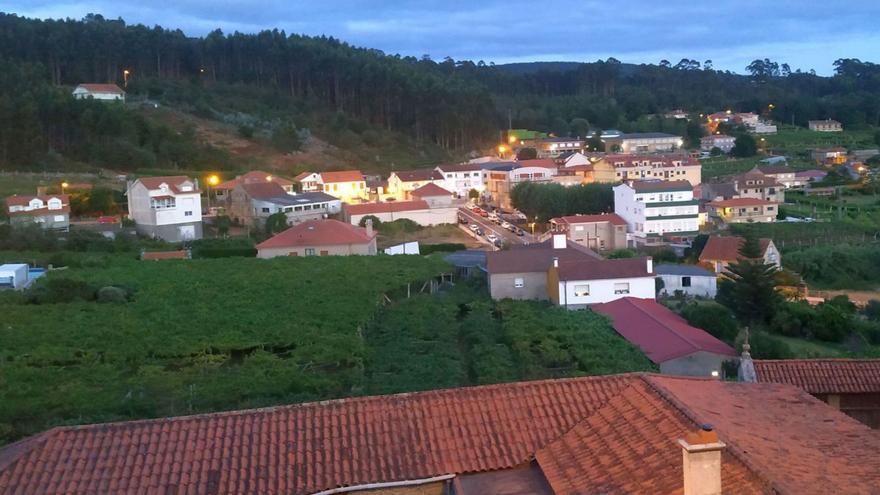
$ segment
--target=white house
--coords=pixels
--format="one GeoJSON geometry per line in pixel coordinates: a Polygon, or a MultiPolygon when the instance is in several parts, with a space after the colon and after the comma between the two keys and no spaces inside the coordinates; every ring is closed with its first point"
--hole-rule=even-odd
{"type": "Polygon", "coordinates": [[[551,300],[561,306],[571,309],[583,309],[591,304],[604,303],[627,297],[653,299],[655,295],[655,285],[652,258],[642,258],[563,261],[555,259],[548,273],[548,290],[551,300]]]}
{"type": "Polygon", "coordinates": [[[721,134],[715,134],[707,136],[701,138],[701,151],[710,151],[714,148],[718,148],[724,153],[728,153],[735,147],[735,138],[732,136],[721,134]]]}
{"type": "Polygon", "coordinates": [[[186,176],[143,177],[130,183],[127,191],[129,216],[136,224],[138,234],[159,238],[173,242],[198,239],[202,238],[202,220],[201,197],[197,181],[186,176]]]}
{"type": "Polygon", "coordinates": [[[658,264],[655,269],[658,279],[662,280],[663,286],[660,290],[660,294],[673,295],[679,291],[687,296],[698,297],[715,298],[717,291],[717,278],[716,274],[699,266],[693,265],[663,264],[658,264]]]}
{"type": "Polygon", "coordinates": [[[683,137],[665,133],[653,132],[648,133],[630,133],[611,138],[601,138],[606,146],[606,150],[615,151],[618,147],[620,153],[628,154],[631,153],[646,153],[669,152],[683,147],[683,137]]]}
{"type": "Polygon", "coordinates": [[[485,187],[481,165],[479,163],[455,164],[446,164],[435,167],[436,171],[443,175],[444,179],[442,186],[459,197],[468,198],[470,190],[475,190],[480,193],[484,191],[485,187]]]}
{"type": "Polygon", "coordinates": [[[581,152],[577,151],[578,152],[570,152],[559,157],[562,167],[569,167],[589,165],[592,163],[587,155],[581,152]]]}
{"type": "Polygon", "coordinates": [[[699,232],[699,201],[693,197],[693,188],[689,182],[684,180],[674,181],[634,181],[630,183],[624,183],[614,187],[615,213],[626,221],[629,236],[635,245],[664,243],[664,237],[693,237],[699,232]]]}
{"type": "Polygon", "coordinates": [[[60,195],[39,195],[35,196],[25,195],[16,195],[5,198],[10,225],[24,225],[35,224],[47,230],[69,231],[69,221],[70,207],[68,194],[60,195]]]}
{"type": "Polygon", "coordinates": [[[364,175],[358,170],[346,170],[342,171],[337,171],[323,172],[318,175],[317,190],[328,194],[339,199],[343,202],[353,203],[363,201],[368,198],[368,192],[364,175]]]}
{"type": "Polygon", "coordinates": [[[111,101],[125,101],[125,91],[120,88],[115,84],[84,83],[79,85],[73,90],[72,95],[77,99],[91,99],[111,101]]]}

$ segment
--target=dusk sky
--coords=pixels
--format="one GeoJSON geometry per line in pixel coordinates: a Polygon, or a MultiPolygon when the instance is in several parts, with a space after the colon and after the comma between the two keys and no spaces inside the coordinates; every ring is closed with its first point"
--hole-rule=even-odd
{"type": "Polygon", "coordinates": [[[667,0],[593,1],[524,1],[498,0],[470,1],[396,1],[194,0],[123,2],[116,0],[0,0],[0,11],[38,18],[81,18],[88,13],[99,13],[108,18],[120,17],[130,24],[140,23],[180,29],[196,37],[219,27],[225,32],[256,32],[263,29],[279,28],[291,33],[334,36],[353,44],[411,56],[431,55],[436,61],[446,57],[498,63],[530,61],[593,61],[610,57],[633,63],[656,63],[665,58],[674,64],[683,57],[713,61],[715,68],[743,73],[750,60],[766,57],[802,70],[814,69],[821,74],[830,75],[835,58],[856,58],[876,62],[880,53],[880,1],[744,0],[717,0],[709,2],[667,0]]]}

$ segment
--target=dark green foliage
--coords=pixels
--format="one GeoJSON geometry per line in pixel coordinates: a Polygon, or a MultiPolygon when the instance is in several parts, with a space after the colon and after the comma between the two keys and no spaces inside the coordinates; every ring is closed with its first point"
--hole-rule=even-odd
{"type": "Polygon", "coordinates": [[[611,252],[607,254],[607,259],[616,259],[633,258],[637,256],[636,250],[628,249],[619,249],[611,252]]]}
{"type": "Polygon", "coordinates": [[[754,137],[749,134],[741,134],[736,137],[734,146],[731,152],[732,155],[738,157],[749,157],[754,156],[757,152],[757,143],[754,137]]]}
{"type": "Polygon", "coordinates": [[[600,152],[605,151],[605,143],[601,139],[601,133],[597,131],[587,140],[586,145],[586,149],[589,151],[596,151],[600,152]]]}
{"type": "Polygon", "coordinates": [[[533,182],[520,182],[510,192],[511,201],[514,207],[526,215],[531,220],[536,218],[541,222],[545,222],[552,218],[565,215],[605,213],[613,210],[613,192],[611,184],[596,183],[567,187],[557,184],[548,184],[533,182]]]}
{"type": "Polygon", "coordinates": [[[751,348],[750,352],[753,358],[758,359],[786,359],[794,357],[790,347],[785,342],[774,336],[764,332],[759,331],[751,332],[749,341],[751,348]]]}
{"type": "MultiPolygon", "coordinates": [[[[401,233],[413,233],[423,229],[423,227],[414,221],[410,219],[403,218],[389,222],[383,222],[378,224],[374,223],[374,227],[382,233],[388,235],[393,235],[401,233]]],[[[364,217],[363,221],[368,217],[364,217]]]]}
{"type": "Polygon", "coordinates": [[[114,286],[105,286],[97,290],[95,297],[97,302],[102,303],[124,303],[129,301],[129,293],[125,288],[114,286]]]}
{"type": "Polygon", "coordinates": [[[92,301],[96,299],[96,291],[95,287],[84,281],[61,277],[49,277],[48,280],[41,280],[27,290],[24,294],[24,301],[28,304],[47,304],[68,303],[76,301],[92,301]]]}
{"type": "Polygon", "coordinates": [[[226,215],[219,215],[215,217],[213,225],[217,229],[217,233],[219,236],[224,237],[227,235],[232,224],[231,218],[226,215]]]}
{"type": "Polygon", "coordinates": [[[467,249],[466,245],[459,243],[438,243],[434,244],[420,244],[420,255],[426,255],[437,252],[454,252],[467,249]]]}
{"type": "Polygon", "coordinates": [[[750,231],[744,236],[745,240],[739,252],[743,259],[730,264],[726,276],[720,281],[718,291],[717,300],[734,311],[740,322],[751,325],[768,321],[780,301],[781,297],[776,290],[775,266],[765,263],[762,257],[759,241],[750,231]]]}
{"type": "Polygon", "coordinates": [[[793,270],[801,274],[807,282],[821,287],[858,289],[876,287],[880,282],[880,250],[876,246],[866,245],[859,246],[842,244],[807,248],[785,253],[782,260],[786,268],[793,270]]]}
{"type": "Polygon", "coordinates": [[[270,236],[281,232],[285,230],[289,227],[286,214],[282,212],[276,212],[267,217],[265,223],[265,228],[266,234],[270,236]]]}
{"type": "Polygon", "coordinates": [[[693,240],[690,247],[686,248],[684,254],[687,259],[694,263],[698,261],[701,254],[705,246],[708,241],[709,236],[706,234],[698,234],[693,240]]]}
{"type": "Polygon", "coordinates": [[[232,238],[228,239],[203,239],[192,241],[191,246],[192,259],[207,258],[248,257],[254,257],[258,254],[255,247],[255,243],[252,239],[244,238],[232,238]]]}
{"type": "Polygon", "coordinates": [[[290,152],[299,150],[302,145],[302,140],[299,135],[299,133],[295,126],[288,124],[277,129],[273,132],[271,142],[274,147],[280,151],[285,152],[290,152]]]}
{"type": "Polygon", "coordinates": [[[682,307],[680,313],[687,320],[689,324],[702,329],[721,340],[732,344],[738,335],[739,329],[736,320],[732,312],[724,306],[713,302],[691,302],[682,307]]]}
{"type": "Polygon", "coordinates": [[[520,148],[518,151],[516,156],[517,160],[525,160],[536,159],[538,155],[536,148],[520,148]]]}
{"type": "Polygon", "coordinates": [[[381,220],[377,217],[373,215],[367,215],[362,217],[359,223],[359,227],[365,227],[368,220],[371,220],[374,229],[378,229],[382,224],[381,220]]]}
{"type": "Polygon", "coordinates": [[[866,305],[863,311],[864,315],[871,321],[880,321],[880,301],[872,299],[866,305]]]}
{"type": "Polygon", "coordinates": [[[249,139],[253,137],[255,130],[252,126],[246,125],[240,125],[237,130],[239,135],[244,138],[249,139]]]}

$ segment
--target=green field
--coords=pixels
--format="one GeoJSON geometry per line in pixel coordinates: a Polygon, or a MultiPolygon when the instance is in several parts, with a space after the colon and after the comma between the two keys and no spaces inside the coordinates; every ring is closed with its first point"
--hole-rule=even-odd
{"type": "Polygon", "coordinates": [[[849,149],[872,148],[877,148],[878,144],[874,140],[874,129],[847,130],[836,133],[830,132],[817,132],[801,127],[796,127],[788,125],[781,125],[777,134],[764,136],[767,141],[768,147],[775,154],[791,155],[815,148],[844,147],[849,149]]]}
{"type": "MultiPolygon", "coordinates": [[[[56,425],[163,416],[264,406],[372,393],[396,392],[512,380],[654,369],[649,361],[613,331],[607,319],[583,312],[570,312],[544,304],[521,302],[492,303],[483,287],[458,284],[453,292],[420,293],[426,281],[450,268],[439,257],[334,257],[261,259],[247,258],[200,259],[187,261],[139,262],[132,255],[74,253],[66,256],[72,267],[51,273],[36,286],[40,304],[25,304],[28,293],[0,292],[0,444],[56,425]],[[113,303],[92,301],[95,288],[113,285],[130,291],[131,301],[113,303]],[[407,300],[407,283],[413,296],[407,300]]],[[[30,260],[45,262],[58,254],[0,252],[0,262],[30,260]]]]}

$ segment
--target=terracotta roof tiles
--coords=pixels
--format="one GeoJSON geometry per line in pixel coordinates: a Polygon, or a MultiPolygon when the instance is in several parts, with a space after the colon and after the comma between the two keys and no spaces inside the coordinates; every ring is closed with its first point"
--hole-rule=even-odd
{"type": "Polygon", "coordinates": [[[283,248],[297,246],[315,246],[361,244],[369,243],[376,234],[375,230],[371,237],[366,234],[366,229],[332,219],[322,219],[305,221],[278,234],[257,245],[257,249],[283,248]]]}
{"type": "Polygon", "coordinates": [[[429,209],[428,203],[423,200],[416,200],[412,201],[395,201],[379,203],[368,203],[352,204],[346,203],[342,206],[349,215],[365,215],[379,213],[401,212],[417,210],[424,210],[429,209]]]}
{"type": "MultiPolygon", "coordinates": [[[[743,237],[729,236],[711,236],[707,241],[699,257],[699,261],[727,261],[731,262],[736,261],[742,258],[739,253],[740,247],[744,241],[743,237]]],[[[767,238],[762,238],[759,240],[762,253],[766,253],[772,240],[767,238]]]]}
{"type": "Polygon", "coordinates": [[[346,170],[342,171],[337,171],[323,172],[319,173],[322,183],[334,183],[357,182],[365,181],[365,178],[360,170],[346,170]]]}
{"type": "Polygon", "coordinates": [[[157,177],[144,177],[137,179],[149,190],[158,190],[163,183],[168,185],[170,190],[175,193],[183,193],[187,194],[192,193],[199,193],[196,182],[191,178],[187,176],[161,176],[157,177]],[[183,191],[180,189],[180,185],[186,182],[190,182],[193,186],[193,191],[183,191]]]}
{"type": "Polygon", "coordinates": [[[562,223],[569,224],[586,223],[609,222],[615,225],[627,225],[625,220],[615,213],[608,213],[604,214],[584,215],[572,215],[555,218],[550,220],[553,223],[562,223]]]}
{"type": "Polygon", "coordinates": [[[793,359],[789,360],[754,360],[758,382],[784,383],[796,386],[812,394],[873,393],[880,393],[880,359],[793,359]]]}
{"type": "Polygon", "coordinates": [[[428,183],[412,191],[411,193],[413,196],[422,197],[450,196],[453,194],[451,192],[438,185],[434,183],[428,183]]]}

